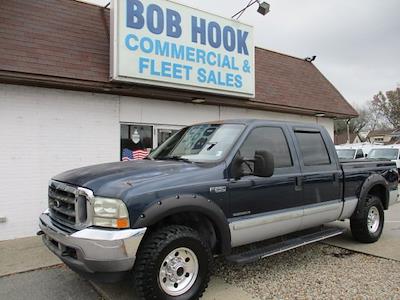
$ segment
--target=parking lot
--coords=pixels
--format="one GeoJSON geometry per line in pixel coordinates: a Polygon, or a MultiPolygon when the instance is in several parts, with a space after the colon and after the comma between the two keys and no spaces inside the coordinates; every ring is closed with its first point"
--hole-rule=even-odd
{"type": "MultiPolygon", "coordinates": [[[[204,299],[292,299],[400,299],[400,204],[392,207],[386,217],[385,230],[381,240],[374,244],[360,244],[351,240],[349,233],[322,243],[313,244],[270,257],[258,262],[244,266],[230,265],[220,258],[216,262],[216,268],[204,299]]],[[[57,259],[43,247],[39,239],[8,242],[0,242],[0,299],[99,299],[136,299],[133,287],[129,279],[117,284],[104,284],[92,283],[83,279],[59,263],[57,259]]],[[[348,224],[341,222],[338,226],[348,226],[348,224]]]]}

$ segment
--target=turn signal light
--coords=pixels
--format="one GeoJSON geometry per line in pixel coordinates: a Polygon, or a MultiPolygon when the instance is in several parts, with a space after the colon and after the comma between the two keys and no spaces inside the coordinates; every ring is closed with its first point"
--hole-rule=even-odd
{"type": "Polygon", "coordinates": [[[128,228],[129,226],[129,220],[126,218],[119,218],[121,219],[117,219],[117,228],[128,228]]]}

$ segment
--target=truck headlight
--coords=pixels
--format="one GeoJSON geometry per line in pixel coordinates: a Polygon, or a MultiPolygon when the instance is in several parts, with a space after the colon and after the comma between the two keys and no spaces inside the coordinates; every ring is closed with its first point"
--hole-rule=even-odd
{"type": "Polygon", "coordinates": [[[94,205],[93,214],[94,212],[93,221],[93,225],[102,227],[123,228],[129,228],[129,216],[127,208],[124,202],[118,199],[107,198],[99,197],[95,197],[94,201],[94,205]]]}

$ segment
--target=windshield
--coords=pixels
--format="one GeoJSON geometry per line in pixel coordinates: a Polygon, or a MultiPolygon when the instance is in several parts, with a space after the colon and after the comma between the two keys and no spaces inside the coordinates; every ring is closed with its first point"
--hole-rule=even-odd
{"type": "Polygon", "coordinates": [[[355,154],[355,150],[351,149],[337,149],[336,151],[338,155],[339,159],[353,159],[355,154]]]}
{"type": "Polygon", "coordinates": [[[369,154],[368,157],[371,158],[386,159],[393,160],[397,160],[398,154],[398,149],[387,149],[381,148],[383,149],[372,149],[369,154]]]}
{"type": "Polygon", "coordinates": [[[149,157],[152,159],[163,160],[167,159],[176,160],[184,160],[196,162],[214,162],[224,158],[244,129],[244,125],[240,124],[201,124],[184,128],[169,139],[155,150],[149,157]]]}

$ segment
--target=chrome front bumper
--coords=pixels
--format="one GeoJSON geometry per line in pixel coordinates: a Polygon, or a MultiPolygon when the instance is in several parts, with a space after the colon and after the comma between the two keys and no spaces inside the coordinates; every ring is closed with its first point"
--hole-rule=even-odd
{"type": "MultiPolygon", "coordinates": [[[[43,233],[43,240],[47,247],[67,265],[76,272],[84,274],[97,274],[109,275],[113,274],[118,276],[121,273],[131,270],[134,264],[137,250],[146,231],[146,228],[119,230],[114,230],[87,228],[70,234],[55,226],[47,213],[41,214],[39,226],[43,233]]],[[[115,281],[109,276],[110,281],[115,281]]],[[[92,277],[96,278],[96,276],[87,276],[92,277]]]]}

